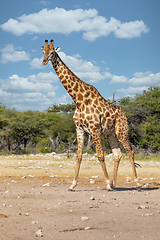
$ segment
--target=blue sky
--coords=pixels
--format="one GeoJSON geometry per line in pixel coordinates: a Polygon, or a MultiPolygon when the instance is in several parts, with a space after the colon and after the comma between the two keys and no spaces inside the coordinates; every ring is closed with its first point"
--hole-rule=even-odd
{"type": "Polygon", "coordinates": [[[61,47],[59,54],[67,66],[79,77],[84,81],[95,86],[106,99],[112,98],[114,92],[117,99],[127,96],[133,97],[135,94],[139,94],[146,90],[151,86],[160,86],[160,30],[159,26],[160,22],[160,13],[159,15],[160,4],[160,0],[61,0],[57,1],[53,0],[42,1],[34,0],[23,1],[19,0],[8,0],[1,2],[0,15],[0,34],[1,38],[0,55],[0,102],[9,108],[14,108],[19,111],[35,110],[36,111],[44,111],[54,104],[61,104],[73,102],[58,79],[50,63],[46,66],[42,65],[43,54],[40,47],[44,44],[45,39],[54,39],[55,47],[61,47]]]}

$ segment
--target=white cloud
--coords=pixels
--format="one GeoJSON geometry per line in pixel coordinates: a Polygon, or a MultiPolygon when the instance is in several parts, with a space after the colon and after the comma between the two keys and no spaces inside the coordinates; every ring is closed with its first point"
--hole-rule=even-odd
{"type": "Polygon", "coordinates": [[[80,55],[68,56],[65,53],[61,52],[59,54],[62,59],[67,66],[82,80],[91,83],[98,82],[101,80],[105,79],[105,75],[104,74],[100,72],[100,67],[93,65],[93,63],[89,61],[83,60],[80,55]]]}
{"type": "Polygon", "coordinates": [[[46,95],[49,97],[53,97],[52,98],[57,94],[54,92],[50,92],[46,95]]]}
{"type": "Polygon", "coordinates": [[[141,94],[144,90],[148,90],[148,87],[144,86],[140,87],[129,87],[125,89],[123,88],[117,90],[117,92],[122,93],[123,93],[123,97],[124,95],[127,96],[133,96],[137,94],[141,94]]]}
{"type": "Polygon", "coordinates": [[[130,22],[126,22],[124,23],[112,17],[108,20],[106,17],[98,15],[98,11],[95,9],[91,9],[85,10],[81,9],[69,10],[68,11],[63,8],[56,8],[54,9],[43,9],[37,13],[33,13],[28,15],[24,14],[16,19],[11,18],[3,24],[1,24],[1,28],[5,31],[10,32],[16,35],[20,36],[27,33],[37,33],[35,34],[42,33],[56,33],[69,34],[73,32],[83,32],[83,38],[89,41],[95,41],[98,37],[106,36],[112,33],[118,38],[124,38],[128,39],[136,37],[140,37],[142,33],[145,33],[149,31],[146,25],[142,20],[138,20],[130,22]]]}
{"type": "Polygon", "coordinates": [[[140,94],[145,90],[147,91],[149,87],[154,86],[160,86],[160,72],[155,74],[150,71],[148,71],[143,73],[141,72],[137,72],[133,74],[135,76],[132,78],[127,80],[126,82],[126,86],[129,86],[125,88],[121,88],[117,90],[117,92],[123,94],[119,97],[128,96],[134,97],[136,94],[140,94]]]}
{"type": "Polygon", "coordinates": [[[156,73],[155,74],[150,71],[148,71],[143,73],[141,72],[137,72],[133,74],[134,77],[130,79],[124,76],[112,75],[111,73],[107,72],[105,74],[106,78],[109,79],[110,79],[110,84],[127,84],[133,86],[139,87],[150,86],[160,85],[160,72],[156,73]]]}
{"type": "Polygon", "coordinates": [[[32,75],[28,77],[29,81],[30,79],[35,82],[50,83],[54,83],[58,81],[58,77],[52,72],[47,73],[41,72],[36,75],[32,75]]]}
{"type": "Polygon", "coordinates": [[[41,1],[40,3],[44,5],[47,5],[52,4],[48,1],[41,1]]]}
{"type": "Polygon", "coordinates": [[[150,71],[148,71],[144,73],[140,72],[136,72],[134,75],[134,77],[129,80],[129,84],[133,86],[147,86],[160,85],[160,72],[155,74],[150,71]]]}
{"type": "Polygon", "coordinates": [[[5,90],[1,90],[0,88],[0,97],[3,102],[3,104],[10,108],[16,108],[16,110],[21,111],[26,111],[29,109],[35,111],[42,111],[46,109],[51,105],[53,104],[52,99],[47,97],[46,96],[44,93],[38,92],[27,93],[19,92],[6,92],[5,90]],[[12,98],[12,102],[11,100],[12,98]]]}
{"type": "Polygon", "coordinates": [[[31,75],[25,78],[21,77],[16,74],[15,74],[11,76],[7,79],[0,79],[0,98],[4,105],[5,105],[12,108],[12,107],[16,107],[16,109],[21,111],[22,110],[28,109],[35,110],[43,110],[48,108],[53,102],[53,98],[54,98],[56,94],[57,86],[52,85],[59,80],[58,79],[57,76],[53,73],[52,72],[46,73],[40,72],[39,74],[35,75],[31,75]]]}
{"type": "Polygon", "coordinates": [[[2,87],[3,89],[8,91],[9,92],[48,92],[55,90],[55,89],[51,83],[57,81],[56,75],[51,72],[49,73],[40,73],[36,75],[32,75],[27,77],[27,78],[20,77],[16,74],[15,74],[8,78],[3,86],[2,84],[2,87]]]}
{"type": "Polygon", "coordinates": [[[110,83],[113,84],[123,84],[127,82],[127,77],[123,76],[112,75],[112,78],[110,83]]]}
{"type": "Polygon", "coordinates": [[[15,62],[24,61],[28,61],[30,59],[29,54],[24,51],[16,51],[13,45],[11,44],[6,45],[2,50],[1,48],[1,63],[5,64],[9,62],[15,62]]]}
{"type": "MultiPolygon", "coordinates": [[[[59,52],[59,55],[62,60],[66,65],[66,66],[70,68],[72,72],[73,72],[80,78],[84,81],[91,83],[98,82],[106,78],[105,74],[101,73],[100,71],[100,67],[93,65],[93,63],[89,61],[83,60],[79,54],[77,54],[73,56],[66,55],[64,52],[59,52]]],[[[41,58],[34,58],[31,62],[31,68],[43,68],[44,70],[44,65],[43,67],[42,62],[43,57],[41,58]]],[[[52,65],[50,65],[52,69],[53,69],[52,65]]]]}
{"type": "Polygon", "coordinates": [[[36,41],[38,38],[38,36],[34,36],[32,40],[36,41]]]}
{"type": "Polygon", "coordinates": [[[115,36],[118,38],[125,38],[130,39],[136,37],[140,37],[142,33],[143,31],[143,33],[147,33],[149,30],[142,20],[139,21],[129,22],[118,24],[119,25],[115,31],[115,36]]]}
{"type": "Polygon", "coordinates": [[[110,84],[123,84],[128,82],[128,81],[127,77],[126,77],[122,75],[123,76],[113,75],[111,73],[107,72],[105,72],[105,75],[107,79],[111,79],[110,82],[110,84]]]}
{"type": "Polygon", "coordinates": [[[38,58],[34,58],[30,63],[32,69],[36,68],[40,69],[45,67],[42,65],[43,57],[39,58],[41,59],[38,58]]]}

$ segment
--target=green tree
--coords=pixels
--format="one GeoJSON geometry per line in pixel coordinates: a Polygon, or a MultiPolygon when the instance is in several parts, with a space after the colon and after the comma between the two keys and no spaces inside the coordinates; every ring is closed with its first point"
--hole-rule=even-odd
{"type": "Polygon", "coordinates": [[[68,113],[73,112],[76,108],[76,107],[75,103],[70,103],[72,104],[62,104],[56,105],[57,104],[51,105],[53,106],[48,108],[50,109],[47,109],[47,112],[64,112],[68,113]]]}
{"type": "Polygon", "coordinates": [[[151,149],[155,151],[159,151],[160,149],[160,87],[156,86],[157,87],[151,87],[147,90],[149,91],[143,91],[143,94],[139,95],[136,95],[135,99],[134,106],[137,105],[139,107],[143,109],[147,112],[146,116],[145,121],[144,123],[140,124],[140,128],[142,132],[142,134],[140,140],[140,147],[150,148],[151,149]]]}
{"type": "Polygon", "coordinates": [[[141,127],[143,131],[143,133],[141,137],[140,146],[141,147],[147,148],[153,151],[160,151],[160,117],[157,117],[157,113],[156,115],[148,117],[146,123],[144,123],[141,127]]]}
{"type": "Polygon", "coordinates": [[[124,110],[128,118],[130,127],[131,142],[135,145],[136,145],[142,148],[149,148],[159,152],[160,148],[160,95],[160,87],[155,86],[157,87],[150,87],[147,91],[143,91],[143,93],[142,94],[138,94],[133,98],[124,98],[119,101],[120,104],[124,110]]]}
{"type": "Polygon", "coordinates": [[[0,149],[4,151],[6,148],[6,146],[9,152],[11,149],[11,145],[13,140],[12,139],[12,131],[11,126],[13,119],[16,115],[16,111],[14,110],[8,109],[3,105],[0,104],[0,149]]]}
{"type": "Polygon", "coordinates": [[[4,129],[2,128],[8,124],[8,120],[5,115],[7,114],[5,114],[6,110],[6,107],[0,103],[0,129],[4,129]]]}
{"type": "Polygon", "coordinates": [[[74,125],[73,117],[73,113],[67,113],[61,112],[63,113],[57,113],[53,112],[48,114],[48,118],[50,126],[51,134],[53,138],[53,139],[57,139],[56,138],[59,132],[62,141],[65,142],[72,141],[73,137],[74,139],[76,135],[75,123],[74,125]]]}
{"type": "Polygon", "coordinates": [[[46,124],[45,120],[40,117],[38,113],[30,111],[28,111],[26,112],[18,113],[11,126],[12,130],[12,138],[16,141],[18,146],[23,143],[25,149],[27,145],[27,144],[30,140],[35,141],[39,138],[43,137],[44,135],[44,128],[46,124]]]}

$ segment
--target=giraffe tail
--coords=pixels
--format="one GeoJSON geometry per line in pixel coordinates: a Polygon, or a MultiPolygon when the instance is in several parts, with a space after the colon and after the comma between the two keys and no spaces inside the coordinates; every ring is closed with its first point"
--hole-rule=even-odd
{"type": "Polygon", "coordinates": [[[134,163],[135,167],[138,168],[142,168],[140,164],[138,163],[134,163]]]}

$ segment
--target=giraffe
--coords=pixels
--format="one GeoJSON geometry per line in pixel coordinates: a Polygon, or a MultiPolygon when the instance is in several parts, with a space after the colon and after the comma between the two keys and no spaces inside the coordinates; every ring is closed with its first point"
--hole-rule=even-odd
{"type": "Polygon", "coordinates": [[[127,153],[130,159],[131,165],[132,167],[134,180],[138,189],[140,186],[137,176],[134,160],[134,151],[131,147],[129,139],[129,128],[127,119],[125,114],[121,107],[113,104],[104,99],[95,87],[84,82],[77,77],[63,62],[57,53],[60,48],[54,48],[54,43],[52,39],[49,46],[48,41],[49,40],[45,40],[45,45],[40,48],[44,51],[43,65],[46,65],[50,60],[59,79],[69,94],[72,98],[76,105],[76,109],[73,117],[76,127],[77,138],[78,146],[74,178],[72,183],[68,190],[73,192],[77,184],[80,167],[82,159],[82,154],[84,143],[84,133],[86,132],[91,135],[95,145],[97,156],[102,168],[104,175],[106,183],[106,189],[111,191],[115,187],[117,178],[117,174],[120,160],[122,156],[121,151],[119,147],[119,142],[121,142],[127,153]],[[101,140],[101,135],[107,137],[114,157],[113,181],[111,182],[106,168],[103,150],[101,140]]]}

